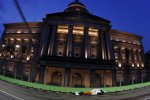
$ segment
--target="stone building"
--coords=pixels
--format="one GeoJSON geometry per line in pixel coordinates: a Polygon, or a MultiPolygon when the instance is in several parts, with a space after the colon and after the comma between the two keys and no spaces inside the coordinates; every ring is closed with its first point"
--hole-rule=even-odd
{"type": "Polygon", "coordinates": [[[40,82],[46,84],[63,86],[78,87],[99,87],[120,85],[129,84],[133,84],[137,82],[143,82],[147,72],[144,67],[144,56],[142,42],[142,37],[137,35],[112,29],[111,30],[111,25],[109,20],[96,16],[91,14],[82,3],[76,0],[73,3],[69,4],[67,8],[63,12],[48,14],[43,18],[43,22],[33,22],[28,23],[29,28],[23,23],[16,23],[4,24],[5,28],[1,40],[0,48],[1,70],[1,74],[10,76],[16,78],[20,78],[25,80],[32,81],[40,82]]]}

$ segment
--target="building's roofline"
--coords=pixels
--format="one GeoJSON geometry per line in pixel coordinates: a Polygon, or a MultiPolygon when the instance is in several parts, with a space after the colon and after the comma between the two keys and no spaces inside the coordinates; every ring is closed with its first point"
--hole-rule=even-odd
{"type": "Polygon", "coordinates": [[[84,12],[80,13],[82,12],[58,12],[56,13],[46,14],[46,17],[51,16],[57,16],[61,17],[62,16],[66,16],[66,17],[72,14],[86,15],[90,17],[91,17],[91,20],[93,18],[95,20],[106,21],[104,22],[110,23],[110,21],[101,17],[91,14],[87,13],[82,13],[84,12]]]}
{"type": "Polygon", "coordinates": [[[111,31],[114,31],[122,33],[128,35],[140,38],[141,40],[143,37],[134,33],[132,33],[125,31],[115,29],[111,29],[111,31]]]}
{"type": "MultiPolygon", "coordinates": [[[[6,23],[5,22],[4,27],[12,27],[13,26],[14,28],[14,24],[16,26],[20,25],[18,26],[22,25],[20,26],[25,26],[25,23],[23,22],[17,22],[13,23],[6,23]]],[[[44,22],[27,22],[29,26],[41,26],[43,23],[44,22]]]]}

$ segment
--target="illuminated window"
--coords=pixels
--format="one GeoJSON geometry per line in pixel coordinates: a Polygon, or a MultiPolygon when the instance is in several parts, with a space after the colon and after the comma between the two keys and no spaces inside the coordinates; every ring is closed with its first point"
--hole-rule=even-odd
{"type": "Polygon", "coordinates": [[[14,39],[15,38],[11,38],[9,39],[13,41],[14,39]]]}
{"type": "Polygon", "coordinates": [[[73,29],[73,34],[79,35],[83,35],[84,33],[83,34],[84,30],[83,32],[84,28],[82,27],[78,27],[74,26],[73,29]]]}
{"type": "Polygon", "coordinates": [[[19,41],[22,39],[18,38],[16,39],[19,41]]]}
{"type": "Polygon", "coordinates": [[[21,33],[21,30],[18,30],[17,33],[21,33]]]}
{"type": "Polygon", "coordinates": [[[89,28],[89,36],[93,36],[98,37],[98,29],[95,29],[89,28]]]}
{"type": "Polygon", "coordinates": [[[120,41],[120,40],[116,38],[115,41],[120,41]]]}
{"type": "Polygon", "coordinates": [[[127,42],[124,40],[122,40],[122,42],[127,42]]]}
{"type": "Polygon", "coordinates": [[[68,34],[68,26],[58,26],[57,33],[63,33],[68,34]]]}
{"type": "Polygon", "coordinates": [[[25,41],[29,41],[29,39],[24,39],[25,41]]]}

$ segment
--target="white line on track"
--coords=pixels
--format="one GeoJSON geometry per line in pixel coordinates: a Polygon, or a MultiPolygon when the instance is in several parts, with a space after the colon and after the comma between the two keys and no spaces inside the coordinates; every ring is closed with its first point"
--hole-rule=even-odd
{"type": "Polygon", "coordinates": [[[21,98],[20,98],[8,93],[2,90],[0,90],[0,92],[1,92],[5,94],[18,100],[25,100],[21,98]]]}
{"type": "Polygon", "coordinates": [[[147,98],[143,100],[150,100],[150,97],[147,98]]]}

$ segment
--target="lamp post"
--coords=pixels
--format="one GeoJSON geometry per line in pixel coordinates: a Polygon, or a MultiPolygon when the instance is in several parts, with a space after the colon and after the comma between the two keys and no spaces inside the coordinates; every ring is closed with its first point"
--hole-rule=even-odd
{"type": "Polygon", "coordinates": [[[3,76],[5,76],[5,66],[2,67],[3,71],[3,76]]]}
{"type": "Polygon", "coordinates": [[[141,83],[142,82],[143,84],[143,80],[144,76],[142,75],[141,83]]]}
{"type": "Polygon", "coordinates": [[[119,86],[122,86],[122,82],[121,78],[118,78],[119,82],[119,86]]]}
{"type": "Polygon", "coordinates": [[[14,79],[16,79],[16,73],[17,75],[16,70],[16,66],[14,69],[14,79]]]}
{"type": "Polygon", "coordinates": [[[135,77],[132,77],[132,84],[134,84],[135,77]]]}

